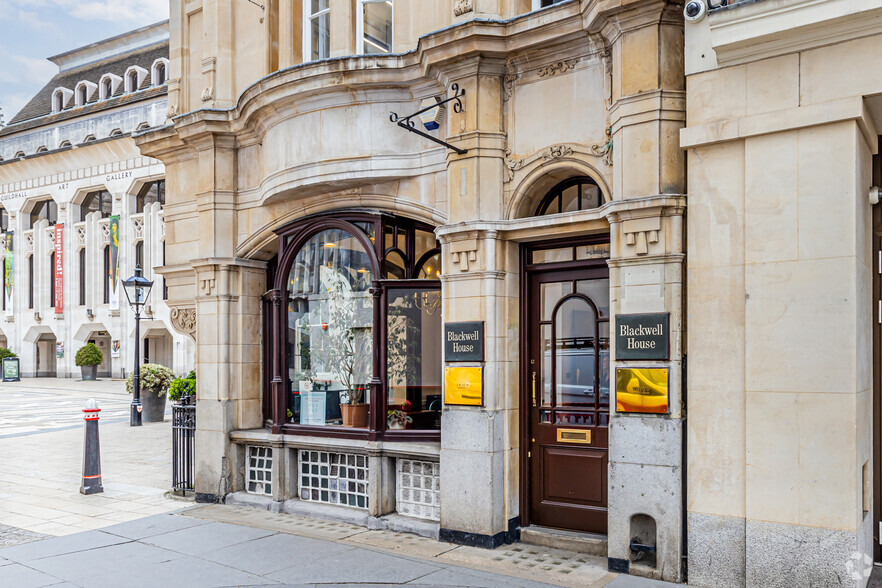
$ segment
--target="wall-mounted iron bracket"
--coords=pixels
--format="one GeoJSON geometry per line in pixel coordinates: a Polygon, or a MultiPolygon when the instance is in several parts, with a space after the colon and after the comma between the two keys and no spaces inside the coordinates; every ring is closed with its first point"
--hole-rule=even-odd
{"type": "Polygon", "coordinates": [[[412,114],[402,118],[395,113],[390,113],[390,121],[407,130],[448,148],[461,155],[467,153],[468,149],[460,149],[417,128],[414,118],[434,108],[441,107],[449,102],[453,101],[453,111],[457,113],[462,112],[463,106],[461,100],[465,93],[464,89],[460,90],[458,84],[454,83],[450,88],[453,93],[452,96],[420,110],[412,114]]]}

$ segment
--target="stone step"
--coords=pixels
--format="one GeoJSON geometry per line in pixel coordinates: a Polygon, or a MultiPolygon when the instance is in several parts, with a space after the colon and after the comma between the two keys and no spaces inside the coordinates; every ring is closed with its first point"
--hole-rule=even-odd
{"type": "Polygon", "coordinates": [[[522,543],[559,549],[597,556],[606,557],[608,552],[606,535],[569,531],[532,525],[521,529],[520,536],[522,543]]]}

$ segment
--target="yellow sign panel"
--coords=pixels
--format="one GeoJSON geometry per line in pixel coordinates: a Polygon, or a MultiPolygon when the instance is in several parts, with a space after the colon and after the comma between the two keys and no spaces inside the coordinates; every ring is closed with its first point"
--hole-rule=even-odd
{"type": "Polygon", "coordinates": [[[616,368],[616,411],[621,412],[652,413],[669,413],[668,394],[668,368],[616,368]]]}
{"type": "Polygon", "coordinates": [[[482,367],[445,367],[444,403],[450,405],[460,405],[483,406],[482,387],[482,367]]]}

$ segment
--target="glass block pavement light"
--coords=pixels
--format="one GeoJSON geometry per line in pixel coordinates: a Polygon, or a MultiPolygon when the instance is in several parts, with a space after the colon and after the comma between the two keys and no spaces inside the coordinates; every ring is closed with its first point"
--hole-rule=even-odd
{"type": "Polygon", "coordinates": [[[368,490],[368,456],[352,454],[301,450],[299,453],[300,457],[299,497],[303,500],[313,501],[365,509],[369,507],[368,490]]]}
{"type": "Polygon", "coordinates": [[[397,510],[399,514],[436,521],[440,521],[440,468],[439,463],[406,459],[397,459],[397,479],[396,483],[397,491],[397,510]]]}
{"type": "Polygon", "coordinates": [[[272,469],[273,451],[271,447],[251,446],[247,446],[247,492],[252,493],[266,495],[272,495],[272,469]]]}

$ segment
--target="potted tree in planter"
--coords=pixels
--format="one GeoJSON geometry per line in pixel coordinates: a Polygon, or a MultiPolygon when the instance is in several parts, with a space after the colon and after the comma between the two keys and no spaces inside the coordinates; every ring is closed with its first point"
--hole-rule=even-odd
{"type": "Polygon", "coordinates": [[[77,352],[75,358],[75,364],[81,368],[82,380],[87,381],[92,381],[96,380],[97,374],[97,368],[103,361],[103,353],[98,349],[94,343],[88,343],[80,348],[77,352]]]}
{"type": "MultiPolygon", "coordinates": [[[[140,380],[142,411],[142,421],[147,422],[163,422],[168,390],[175,376],[171,369],[161,365],[148,363],[140,366],[140,380]]],[[[133,393],[133,380],[134,372],[127,379],[126,388],[129,393],[133,393]]]]}
{"type": "Polygon", "coordinates": [[[362,402],[371,359],[371,338],[370,327],[360,329],[357,325],[357,318],[359,301],[353,293],[350,284],[342,274],[335,272],[329,272],[324,276],[328,291],[328,316],[324,357],[326,365],[334,371],[345,390],[340,392],[340,406],[344,427],[367,427],[370,404],[362,402]]]}

